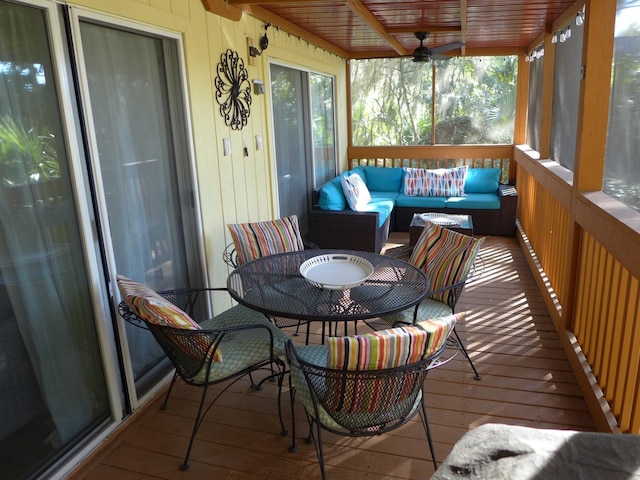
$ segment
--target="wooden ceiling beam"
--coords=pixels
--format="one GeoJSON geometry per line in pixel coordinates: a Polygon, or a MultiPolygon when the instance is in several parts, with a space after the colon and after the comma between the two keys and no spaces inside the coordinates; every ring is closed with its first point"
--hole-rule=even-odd
{"type": "Polygon", "coordinates": [[[407,55],[411,53],[387,31],[386,31],[384,27],[371,12],[364,5],[360,0],[347,0],[347,6],[392,47],[394,51],[400,55],[407,55]]]}

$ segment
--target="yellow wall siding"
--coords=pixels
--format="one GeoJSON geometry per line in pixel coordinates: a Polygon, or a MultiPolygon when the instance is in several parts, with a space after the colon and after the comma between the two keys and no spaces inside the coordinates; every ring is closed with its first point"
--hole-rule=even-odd
{"type": "MultiPolygon", "coordinates": [[[[250,66],[248,60],[247,38],[252,38],[256,44],[264,32],[264,23],[245,14],[236,22],[205,11],[201,0],[77,0],[71,4],[179,33],[183,38],[186,73],[197,185],[202,212],[202,225],[209,285],[224,286],[228,270],[222,259],[222,251],[231,240],[226,227],[228,223],[264,220],[278,216],[277,192],[269,88],[269,61],[276,61],[292,67],[330,75],[335,78],[336,120],[336,131],[346,131],[346,63],[343,58],[311,45],[274,26],[268,29],[269,47],[261,56],[255,58],[255,66],[250,66]],[[225,125],[216,101],[214,82],[220,57],[227,49],[236,50],[245,63],[253,89],[253,79],[262,80],[267,88],[266,95],[253,95],[248,125],[238,132],[225,125]],[[223,156],[222,138],[230,138],[232,155],[223,156]],[[255,150],[255,135],[262,136],[263,150],[255,150]],[[245,143],[250,154],[246,157],[242,154],[245,143]]],[[[346,163],[346,138],[337,138],[340,164],[346,163]]],[[[222,302],[215,310],[227,308],[229,303],[222,302]]]]}

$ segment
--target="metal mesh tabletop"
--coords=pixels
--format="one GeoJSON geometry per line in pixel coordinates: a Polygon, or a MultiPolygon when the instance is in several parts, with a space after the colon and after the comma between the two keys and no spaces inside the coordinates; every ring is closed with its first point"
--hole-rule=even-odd
{"type": "Polygon", "coordinates": [[[337,321],[366,319],[407,309],[420,302],[429,290],[429,284],[424,273],[407,262],[395,258],[367,252],[316,249],[266,256],[240,266],[230,274],[227,284],[230,293],[239,303],[268,315],[306,320],[337,321]],[[362,285],[343,289],[329,289],[315,286],[300,274],[300,265],[310,258],[328,254],[356,255],[370,262],[375,269],[362,285]]]}

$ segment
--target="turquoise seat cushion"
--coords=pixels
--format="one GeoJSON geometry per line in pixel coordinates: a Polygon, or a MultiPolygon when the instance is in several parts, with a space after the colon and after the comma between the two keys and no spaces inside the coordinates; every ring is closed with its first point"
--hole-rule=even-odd
{"type": "Polygon", "coordinates": [[[320,209],[327,210],[343,210],[346,208],[347,204],[341,183],[341,177],[343,174],[336,177],[321,187],[319,194],[318,205],[320,209]]]}
{"type": "Polygon", "coordinates": [[[391,201],[395,203],[396,199],[400,195],[399,192],[381,191],[370,191],[372,201],[386,200],[391,201]]]}
{"type": "Polygon", "coordinates": [[[471,193],[461,197],[451,197],[446,200],[446,207],[449,208],[472,209],[500,209],[500,201],[499,196],[495,193],[471,193]]]}
{"type": "Polygon", "coordinates": [[[375,212],[379,212],[378,225],[380,227],[382,226],[390,215],[394,207],[394,201],[386,199],[382,199],[376,200],[372,199],[368,204],[363,207],[360,211],[375,212]]]}
{"type": "MultiPolygon", "coordinates": [[[[256,328],[231,333],[224,336],[219,347],[223,352],[223,361],[212,363],[208,378],[210,382],[227,378],[251,366],[269,359],[271,345],[269,332],[264,328],[256,328]]],[[[274,356],[278,357],[284,355],[284,346],[289,336],[267,320],[264,315],[241,305],[237,305],[210,319],[199,324],[203,330],[250,325],[262,325],[271,331],[274,343],[274,356]]],[[[192,380],[196,383],[204,383],[207,376],[207,363],[192,380]]]]}
{"type": "Polygon", "coordinates": [[[373,167],[367,166],[365,169],[367,185],[370,191],[391,192],[399,192],[402,186],[403,172],[402,168],[373,167]]]}
{"type": "Polygon", "coordinates": [[[400,207],[424,207],[425,209],[434,208],[446,208],[447,197],[438,197],[416,196],[410,196],[403,193],[398,195],[396,201],[396,205],[400,207]]]}
{"type": "Polygon", "coordinates": [[[472,168],[467,170],[464,186],[464,191],[466,194],[471,193],[496,193],[499,186],[499,180],[501,172],[501,168],[472,168]]]}

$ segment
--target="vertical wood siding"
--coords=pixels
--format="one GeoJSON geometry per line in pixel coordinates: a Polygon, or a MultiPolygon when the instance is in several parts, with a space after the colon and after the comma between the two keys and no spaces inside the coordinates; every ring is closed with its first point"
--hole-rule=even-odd
{"type": "Polygon", "coordinates": [[[579,268],[577,283],[575,319],[573,329],[576,336],[606,398],[609,403],[622,431],[628,433],[640,433],[640,427],[640,347],[640,329],[639,280],[625,268],[589,233],[585,232],[581,242],[579,268]]]}

